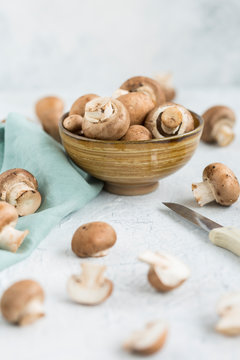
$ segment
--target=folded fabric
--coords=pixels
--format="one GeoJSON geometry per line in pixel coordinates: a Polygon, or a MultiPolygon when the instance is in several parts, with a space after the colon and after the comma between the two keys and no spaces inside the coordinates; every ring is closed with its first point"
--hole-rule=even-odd
{"type": "Polygon", "coordinates": [[[22,168],[28,170],[37,178],[42,199],[41,206],[35,214],[19,218],[16,228],[20,230],[29,229],[29,234],[25,239],[23,243],[16,253],[12,253],[4,250],[0,250],[0,270],[1,270],[22,260],[29,256],[32,252],[54,226],[58,224],[62,218],[72,212],[81,208],[101,191],[102,187],[102,183],[93,178],[80,169],[73,165],[69,160],[62,146],[45,133],[38,125],[29,121],[22,115],[16,113],[12,113],[8,116],[5,124],[0,124],[0,165],[1,173],[9,169],[16,168],[22,168]]]}

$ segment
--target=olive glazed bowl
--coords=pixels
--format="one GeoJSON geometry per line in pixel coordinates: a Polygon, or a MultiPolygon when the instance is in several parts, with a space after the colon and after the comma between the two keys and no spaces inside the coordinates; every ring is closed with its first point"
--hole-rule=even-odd
{"type": "Polygon", "coordinates": [[[104,189],[110,192],[121,195],[139,195],[148,193],[153,191],[157,188],[159,180],[174,173],[188,162],[194,153],[199,143],[203,127],[203,122],[202,118],[192,111],[191,113],[194,118],[195,126],[193,131],[183,134],[161,139],[155,139],[143,141],[113,141],[97,140],[91,139],[71,133],[63,127],[63,120],[68,114],[64,115],[59,123],[60,134],[63,146],[70,157],[78,166],[93,176],[105,182],[104,189]]]}

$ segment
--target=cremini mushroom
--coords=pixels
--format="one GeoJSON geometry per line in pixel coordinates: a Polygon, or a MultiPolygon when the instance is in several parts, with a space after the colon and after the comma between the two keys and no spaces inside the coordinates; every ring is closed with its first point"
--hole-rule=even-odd
{"type": "Polygon", "coordinates": [[[230,293],[223,296],[220,300],[217,306],[217,312],[220,317],[220,318],[216,326],[216,330],[220,333],[225,335],[232,336],[240,335],[240,292],[235,292],[237,293],[230,293]]]}
{"type": "Polygon", "coordinates": [[[122,140],[127,141],[139,141],[148,140],[152,139],[152,135],[149,130],[145,127],[141,125],[133,125],[131,126],[130,126],[127,132],[122,139],[122,140]]]}
{"type": "Polygon", "coordinates": [[[212,163],[205,168],[203,172],[203,181],[199,183],[193,183],[192,188],[193,194],[197,202],[201,207],[208,203],[215,201],[221,205],[227,206],[231,205],[238,200],[240,189],[238,180],[233,172],[225,165],[221,163],[212,163]]]}
{"type": "Polygon", "coordinates": [[[73,133],[81,133],[82,127],[83,118],[81,115],[73,114],[68,116],[63,120],[63,124],[64,128],[73,133]]]}
{"type": "Polygon", "coordinates": [[[15,207],[3,201],[0,201],[0,249],[10,251],[15,253],[18,249],[29,232],[28,230],[22,231],[16,230],[15,227],[17,223],[18,218],[18,214],[15,207]]]}
{"type": "Polygon", "coordinates": [[[173,78],[171,73],[160,73],[155,76],[156,81],[159,82],[159,83],[163,90],[165,94],[166,99],[167,103],[168,101],[172,101],[175,98],[176,94],[176,90],[174,89],[173,82],[173,78]]]}
{"type": "Polygon", "coordinates": [[[35,108],[35,110],[38,117],[42,125],[44,130],[55,139],[55,140],[60,141],[59,129],[58,124],[60,119],[63,114],[64,108],[64,104],[62,100],[58,97],[54,96],[50,96],[42,98],[36,103],[35,108]]]}
{"type": "Polygon", "coordinates": [[[104,277],[104,273],[106,269],[106,266],[98,264],[88,263],[81,263],[82,273],[79,275],[72,275],[68,281],[67,286],[67,290],[69,295],[72,300],[78,303],[85,305],[97,305],[103,302],[111,295],[113,288],[113,283],[108,279],[104,277]]]}
{"type": "Polygon", "coordinates": [[[214,106],[206,110],[202,116],[204,120],[204,126],[201,139],[207,143],[216,143],[220,146],[227,146],[233,141],[234,137],[233,127],[235,123],[236,119],[235,113],[229,107],[225,106],[214,106]]]}
{"type": "Polygon", "coordinates": [[[99,97],[87,103],[85,109],[85,115],[83,121],[82,128],[83,132],[86,137],[94,139],[107,140],[117,140],[123,137],[127,131],[130,125],[130,119],[129,114],[126,108],[119,100],[107,97],[99,97]]]}
{"type": "Polygon", "coordinates": [[[146,263],[150,265],[150,268],[148,274],[148,279],[151,285],[157,290],[162,292],[166,292],[174,289],[181,285],[190,276],[190,272],[187,266],[174,256],[167,254],[163,252],[156,252],[146,251],[138,257],[139,260],[146,263]]]}
{"type": "Polygon", "coordinates": [[[84,117],[85,109],[86,104],[90,101],[98,97],[98,95],[94,94],[87,94],[78,98],[73,104],[70,110],[69,115],[79,115],[82,117],[84,117]]]}
{"type": "Polygon", "coordinates": [[[142,92],[148,95],[152,100],[155,106],[160,105],[166,102],[166,99],[165,94],[162,88],[159,83],[155,80],[147,77],[141,76],[137,76],[129,79],[123,83],[119,88],[130,92],[142,92]]]}
{"type": "Polygon", "coordinates": [[[139,125],[143,123],[147,115],[154,107],[154,103],[150,97],[146,94],[142,92],[129,92],[128,94],[120,96],[117,99],[122,102],[127,109],[129,113],[130,117],[130,124],[133,125],[139,125]]]}
{"type": "Polygon", "coordinates": [[[35,212],[40,207],[41,201],[41,196],[38,190],[38,183],[35,177],[29,172],[23,169],[15,168],[16,169],[11,169],[0,174],[0,199],[7,202],[15,207],[17,211],[19,216],[23,216],[31,214],[35,212]]]}
{"type": "Polygon", "coordinates": [[[117,237],[116,233],[112,226],[104,222],[92,222],[83,225],[78,228],[75,232],[72,239],[72,249],[75,254],[80,257],[99,257],[107,255],[109,249],[115,244],[117,237]]]}
{"type": "Polygon", "coordinates": [[[15,283],[4,292],[1,299],[1,311],[4,318],[9,322],[21,326],[30,324],[34,322],[44,315],[43,308],[44,296],[44,292],[42,288],[38,282],[31,280],[23,280],[15,283]]]}
{"type": "Polygon", "coordinates": [[[141,355],[150,355],[155,353],[161,349],[165,344],[168,332],[168,327],[165,321],[161,320],[157,320],[159,321],[154,321],[147,324],[144,329],[133,332],[124,344],[123,346],[125,350],[141,355]]]}
{"type": "Polygon", "coordinates": [[[152,133],[154,138],[162,138],[177,135],[183,134],[190,131],[194,130],[194,120],[190,112],[182,106],[177,104],[173,104],[169,103],[155,108],[150,112],[146,119],[144,126],[148,128],[151,133],[152,133]]]}

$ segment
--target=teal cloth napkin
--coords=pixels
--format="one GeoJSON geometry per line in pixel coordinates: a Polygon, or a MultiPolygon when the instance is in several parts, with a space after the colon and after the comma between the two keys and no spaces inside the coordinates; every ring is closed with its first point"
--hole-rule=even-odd
{"type": "Polygon", "coordinates": [[[29,121],[22,115],[15,113],[10,113],[5,124],[0,124],[0,165],[1,173],[12,168],[23,168],[29,171],[37,178],[39,186],[39,190],[42,196],[42,202],[41,206],[35,214],[19,218],[16,228],[20,230],[29,229],[29,234],[25,239],[23,243],[16,253],[0,250],[0,270],[1,270],[22,260],[29,256],[32,252],[45,237],[53,227],[59,223],[61,219],[70,213],[81,208],[101,191],[102,187],[102,183],[93,178],[71,163],[65,153],[63,147],[49,136],[36,124],[29,121]]]}

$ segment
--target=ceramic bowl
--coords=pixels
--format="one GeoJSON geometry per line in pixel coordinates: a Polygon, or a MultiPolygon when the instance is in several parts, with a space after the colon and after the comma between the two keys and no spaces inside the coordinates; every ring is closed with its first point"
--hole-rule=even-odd
{"type": "Polygon", "coordinates": [[[120,195],[136,195],[145,194],[153,191],[157,188],[159,180],[172,174],[185,165],[193,155],[199,143],[203,127],[203,119],[195,113],[191,111],[195,124],[195,129],[189,133],[161,139],[155,139],[144,141],[110,141],[96,140],[73,134],[65,129],[62,123],[67,114],[60,120],[59,126],[62,143],[66,151],[72,160],[81,168],[96,178],[104,181],[105,190],[120,195]]]}

